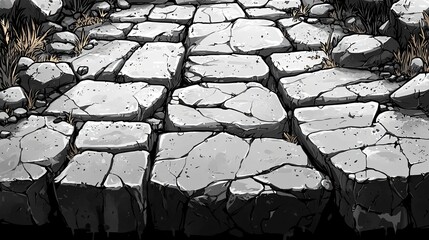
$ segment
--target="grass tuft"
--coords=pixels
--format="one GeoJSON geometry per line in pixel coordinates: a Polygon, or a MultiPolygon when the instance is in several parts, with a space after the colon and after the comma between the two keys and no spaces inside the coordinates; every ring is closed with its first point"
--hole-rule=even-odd
{"type": "Polygon", "coordinates": [[[27,93],[25,90],[24,93],[27,100],[27,110],[33,110],[31,109],[35,108],[35,104],[37,95],[39,92],[40,91],[33,91],[31,88],[30,91],[27,93]]]}
{"type": "Polygon", "coordinates": [[[294,144],[298,144],[298,141],[297,136],[293,135],[289,133],[285,132],[284,134],[283,132],[283,136],[286,141],[294,144]]]}
{"type": "MultiPolygon", "coordinates": [[[[399,68],[395,71],[397,75],[404,75],[408,77],[413,77],[416,73],[413,72],[410,65],[412,60],[417,57],[422,59],[424,63],[424,71],[427,72],[429,71],[428,63],[429,65],[429,40],[423,28],[421,28],[420,33],[412,36],[408,43],[406,48],[395,53],[394,54],[394,59],[395,63],[399,64],[399,68]]],[[[429,21],[429,16],[428,19],[429,21]]]]}
{"type": "Polygon", "coordinates": [[[104,23],[107,19],[107,15],[109,14],[102,11],[99,11],[99,12],[98,16],[91,16],[87,14],[83,14],[81,17],[76,20],[74,29],[79,29],[77,28],[93,25],[100,24],[104,23]]]}
{"type": "Polygon", "coordinates": [[[21,57],[27,57],[32,59],[35,61],[39,61],[45,48],[45,40],[49,32],[49,30],[41,35],[40,27],[34,21],[28,22],[18,27],[13,25],[12,23],[6,19],[1,19],[0,22],[0,88],[6,88],[15,85],[17,81],[17,73],[16,71],[18,62],[21,57]]]}
{"type": "Polygon", "coordinates": [[[303,4],[297,9],[293,10],[292,15],[293,19],[296,20],[300,18],[301,17],[303,17],[308,16],[310,9],[309,5],[305,5],[303,4]]]}
{"type": "Polygon", "coordinates": [[[76,42],[75,46],[74,51],[76,55],[80,55],[82,52],[85,46],[88,45],[88,44],[90,40],[89,35],[85,34],[85,32],[86,31],[82,30],[81,35],[76,42]]]}
{"type": "Polygon", "coordinates": [[[95,0],[71,0],[73,1],[68,1],[68,4],[66,4],[66,8],[70,9],[71,10],[73,14],[78,13],[86,13],[92,7],[95,2],[95,0]]]}
{"type": "Polygon", "coordinates": [[[321,48],[319,49],[325,53],[327,57],[324,57],[323,60],[323,68],[326,69],[333,68],[337,66],[337,65],[333,59],[332,56],[332,52],[334,47],[334,43],[336,40],[333,36],[333,32],[331,32],[328,39],[326,43],[321,42],[321,48]]]}

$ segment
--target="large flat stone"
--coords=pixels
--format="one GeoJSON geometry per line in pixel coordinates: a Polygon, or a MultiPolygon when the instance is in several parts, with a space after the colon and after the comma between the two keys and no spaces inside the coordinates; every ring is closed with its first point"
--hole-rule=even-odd
{"type": "Polygon", "coordinates": [[[261,19],[266,19],[274,21],[284,18],[288,17],[289,15],[284,11],[283,11],[273,8],[265,7],[267,8],[252,8],[246,9],[246,14],[250,17],[248,18],[261,19]]]}
{"type": "Polygon", "coordinates": [[[166,95],[166,89],[162,86],[150,85],[141,82],[137,83],[121,83],[123,84],[87,80],[81,82],[52,102],[44,112],[44,114],[58,116],[66,113],[71,114],[73,118],[86,121],[91,120],[95,121],[99,120],[112,121],[141,121],[151,116],[157,108],[163,105],[166,95]]]}
{"type": "Polygon", "coordinates": [[[196,8],[195,6],[191,5],[156,5],[151,12],[148,18],[148,19],[152,21],[167,22],[172,22],[182,24],[190,24],[192,19],[193,19],[196,8]]]}
{"type": "Polygon", "coordinates": [[[204,84],[191,86],[175,90],[172,95],[172,99],[168,105],[165,127],[167,131],[225,131],[238,136],[247,137],[273,137],[280,138],[285,131],[287,122],[287,115],[275,93],[270,91],[258,83],[231,83],[227,84],[205,83],[204,84]]]}
{"type": "Polygon", "coordinates": [[[429,131],[429,118],[420,111],[407,111],[402,109],[380,112],[377,102],[357,103],[319,107],[312,107],[295,109],[293,127],[299,140],[315,160],[319,166],[325,169],[333,180],[337,192],[336,202],[342,215],[349,226],[360,232],[378,229],[403,229],[411,226],[421,228],[429,225],[429,218],[423,212],[427,211],[427,190],[423,187],[428,185],[424,176],[429,171],[427,162],[429,131]]]}
{"type": "Polygon", "coordinates": [[[127,37],[128,40],[136,41],[140,43],[151,42],[181,42],[184,37],[185,26],[174,23],[156,22],[144,22],[135,25],[127,37]]]}
{"type": "Polygon", "coordinates": [[[88,68],[88,72],[81,74],[76,74],[77,78],[81,80],[85,79],[89,79],[93,80],[96,79],[110,81],[115,81],[118,72],[125,62],[131,55],[139,46],[137,42],[121,40],[116,40],[102,45],[95,50],[81,55],[77,58],[71,61],[71,65],[75,73],[78,73],[80,69],[84,68],[88,68]]]}
{"type": "Polygon", "coordinates": [[[145,190],[149,172],[149,153],[144,151],[135,151],[113,155],[109,153],[103,152],[86,151],[76,155],[62,173],[56,178],[58,203],[63,216],[68,227],[74,230],[84,230],[90,232],[99,232],[100,230],[115,233],[120,233],[137,232],[141,234],[146,226],[147,204],[147,198],[145,190]]]}
{"type": "Polygon", "coordinates": [[[135,5],[131,6],[131,8],[117,12],[114,13],[110,15],[110,20],[113,22],[124,22],[139,23],[147,20],[147,17],[154,6],[153,4],[143,4],[141,5],[135,5]]]}
{"type": "Polygon", "coordinates": [[[261,57],[257,56],[238,55],[233,54],[231,55],[219,55],[197,56],[190,56],[188,61],[185,66],[186,70],[184,76],[187,81],[191,83],[208,82],[261,82],[269,78],[269,69],[261,57]]]}
{"type": "Polygon", "coordinates": [[[286,52],[291,49],[291,45],[281,32],[276,26],[274,22],[268,20],[250,19],[239,19],[232,23],[194,24],[190,27],[186,43],[189,49],[189,54],[194,55],[223,54],[239,53],[244,54],[256,54],[264,57],[276,52],[286,52]]]}
{"type": "Polygon", "coordinates": [[[323,59],[327,57],[325,53],[321,51],[297,51],[299,52],[283,53],[274,53],[266,60],[269,65],[271,70],[271,72],[277,80],[278,79],[285,77],[297,75],[303,73],[316,71],[322,69],[323,65],[323,59]]]}
{"type": "Polygon", "coordinates": [[[243,18],[246,16],[244,12],[237,3],[222,3],[220,4],[214,4],[202,5],[198,6],[198,7],[193,20],[194,23],[215,23],[226,22],[235,20],[239,18],[243,18]]]}
{"type": "Polygon", "coordinates": [[[116,40],[125,39],[127,35],[130,31],[134,24],[130,23],[107,23],[98,27],[90,29],[88,32],[88,37],[92,39],[104,40],[113,41],[111,40],[116,40]]]}
{"type": "Polygon", "coordinates": [[[27,119],[23,119],[15,124],[10,124],[4,127],[0,127],[0,132],[5,131],[10,132],[9,137],[0,139],[0,221],[11,224],[22,225],[43,225],[49,223],[49,216],[53,210],[51,207],[52,202],[48,192],[49,185],[52,180],[52,175],[47,172],[55,173],[62,167],[66,160],[69,141],[74,129],[71,125],[64,122],[54,123],[54,118],[50,117],[31,116],[27,119]]]}
{"type": "Polygon", "coordinates": [[[330,25],[316,24],[311,24],[303,22],[299,23],[285,29],[291,41],[293,46],[298,50],[318,50],[322,47],[322,43],[326,45],[331,35],[331,40],[335,39],[337,43],[345,35],[341,27],[336,25],[332,25],[332,28],[330,25]]]}
{"type": "Polygon", "coordinates": [[[261,234],[266,233],[283,234],[292,233],[297,227],[313,232],[330,194],[322,187],[323,175],[308,166],[307,157],[300,147],[280,139],[244,139],[225,133],[199,132],[187,132],[185,133],[167,133],[160,136],[155,162],[149,185],[149,194],[152,220],[156,229],[174,231],[184,231],[189,235],[206,235],[210,236],[238,228],[248,234],[261,234]],[[265,219],[267,214],[273,217],[265,219]]]}
{"type": "Polygon", "coordinates": [[[124,65],[119,74],[120,81],[125,82],[146,82],[152,84],[162,85],[171,88],[175,87],[180,83],[182,67],[185,53],[185,49],[182,43],[168,43],[161,42],[157,43],[147,43],[137,50],[124,65]]]}
{"type": "Polygon", "coordinates": [[[292,109],[299,107],[348,103],[363,100],[367,101],[374,100],[381,102],[385,102],[389,101],[389,95],[401,86],[399,83],[393,83],[383,80],[379,80],[378,76],[370,71],[339,68],[332,68],[315,72],[302,74],[295,76],[282,78],[279,82],[278,88],[285,104],[292,109]]]}
{"type": "Polygon", "coordinates": [[[391,95],[392,100],[398,105],[403,108],[408,109],[419,109],[429,111],[429,75],[422,73],[413,78],[400,88],[391,95]]]}
{"type": "Polygon", "coordinates": [[[114,122],[104,121],[100,122],[90,121],[84,124],[77,137],[76,136],[75,145],[79,151],[92,150],[114,153],[142,150],[151,151],[154,141],[154,137],[152,134],[152,130],[149,124],[145,123],[131,122],[114,122]]]}

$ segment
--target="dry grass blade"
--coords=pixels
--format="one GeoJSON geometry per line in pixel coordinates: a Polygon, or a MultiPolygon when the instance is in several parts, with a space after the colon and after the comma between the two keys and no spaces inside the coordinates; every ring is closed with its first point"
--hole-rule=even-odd
{"type": "Polygon", "coordinates": [[[75,25],[75,29],[77,29],[81,27],[89,26],[91,25],[100,24],[106,21],[105,17],[107,16],[107,13],[103,13],[104,15],[104,17],[90,16],[86,14],[83,14],[81,17],[76,20],[75,25]]]}
{"type": "Polygon", "coordinates": [[[39,61],[42,62],[52,62],[57,63],[61,60],[60,59],[58,56],[50,54],[46,54],[48,55],[44,55],[40,57],[39,56],[39,61]]]}
{"type": "Polygon", "coordinates": [[[78,155],[80,153],[78,149],[74,143],[73,140],[70,140],[68,145],[67,158],[70,162],[74,157],[74,156],[78,155]]]}
{"type": "Polygon", "coordinates": [[[332,52],[334,47],[334,43],[336,40],[333,36],[333,32],[331,32],[326,42],[325,43],[321,42],[321,47],[320,49],[325,53],[327,57],[324,57],[323,60],[323,67],[324,69],[333,68],[337,66],[337,65],[333,59],[332,56],[332,52]]]}
{"type": "Polygon", "coordinates": [[[422,27],[419,34],[413,35],[409,41],[407,46],[405,50],[400,50],[394,54],[394,61],[400,65],[399,69],[397,69],[397,75],[404,75],[412,78],[415,74],[411,68],[411,63],[414,58],[421,58],[424,63],[424,71],[427,72],[429,71],[428,63],[429,65],[429,41],[422,27]]]}
{"type": "Polygon", "coordinates": [[[16,31],[15,47],[18,55],[28,57],[34,60],[38,60],[38,57],[44,49],[45,45],[45,40],[50,31],[45,32],[44,34],[40,34],[40,27],[36,25],[33,20],[30,24],[24,25],[22,29],[16,31]]]}
{"type": "Polygon", "coordinates": [[[298,141],[297,136],[295,136],[289,133],[285,132],[284,134],[283,132],[283,136],[286,141],[294,144],[298,144],[298,141]]]}
{"type": "Polygon", "coordinates": [[[77,39],[77,41],[75,45],[74,51],[76,55],[80,55],[82,52],[85,46],[88,45],[88,44],[90,40],[89,35],[88,36],[82,28],[81,36],[77,39]]]}
{"type": "Polygon", "coordinates": [[[308,15],[309,11],[310,10],[309,5],[303,5],[305,4],[301,5],[300,6],[298,9],[293,10],[292,15],[293,19],[296,20],[301,17],[303,17],[308,15]]]}
{"type": "Polygon", "coordinates": [[[27,100],[27,110],[32,110],[35,106],[36,99],[37,95],[39,92],[40,91],[33,91],[31,88],[30,91],[27,93],[25,90],[24,93],[27,100]]]}

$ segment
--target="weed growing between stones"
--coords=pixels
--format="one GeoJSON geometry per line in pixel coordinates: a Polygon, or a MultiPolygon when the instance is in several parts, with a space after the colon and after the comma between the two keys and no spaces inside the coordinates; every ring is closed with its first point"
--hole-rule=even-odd
{"type": "Polygon", "coordinates": [[[282,134],[284,135],[283,136],[286,141],[294,144],[298,144],[298,141],[297,136],[294,135],[286,132],[282,134]]]}
{"type": "Polygon", "coordinates": [[[326,69],[333,68],[337,66],[337,65],[332,57],[332,53],[334,46],[334,42],[337,40],[332,36],[333,34],[331,33],[326,43],[322,43],[321,41],[321,50],[325,53],[327,57],[324,57],[323,60],[323,68],[326,69]]]}
{"type": "Polygon", "coordinates": [[[40,27],[33,21],[24,23],[20,21],[13,23],[7,19],[1,19],[0,22],[0,88],[6,88],[15,85],[17,81],[17,66],[18,62],[21,57],[27,57],[32,59],[35,61],[39,61],[43,60],[42,54],[45,48],[45,40],[49,32],[49,31],[42,34],[40,27]]]}
{"type": "Polygon", "coordinates": [[[300,6],[298,9],[293,10],[292,15],[293,19],[296,20],[300,18],[300,17],[304,17],[309,15],[308,14],[310,10],[310,9],[309,5],[303,5],[305,4],[301,5],[300,6]]]}
{"type": "Polygon", "coordinates": [[[387,0],[379,4],[375,4],[375,6],[369,7],[361,2],[359,1],[352,7],[352,11],[361,18],[363,24],[365,29],[359,29],[362,33],[364,32],[368,34],[379,35],[379,27],[384,23],[389,20],[389,16],[390,8],[394,2],[391,0],[387,0]]]}
{"type": "Polygon", "coordinates": [[[96,0],[74,0],[70,1],[65,1],[66,3],[65,7],[71,10],[73,14],[79,13],[81,14],[86,12],[91,8],[95,1],[96,0]]]}
{"type": "Polygon", "coordinates": [[[82,52],[85,46],[88,45],[88,44],[90,40],[89,35],[86,34],[84,30],[82,30],[81,33],[80,37],[77,40],[74,49],[74,51],[76,55],[80,55],[82,52]]]}
{"type": "Polygon", "coordinates": [[[102,11],[99,11],[98,16],[91,16],[88,14],[83,14],[76,20],[75,27],[73,28],[77,29],[81,27],[89,26],[91,25],[100,24],[104,23],[107,19],[106,18],[108,14],[102,11]]]}
{"type": "MultiPolygon", "coordinates": [[[[400,50],[394,54],[394,59],[395,63],[399,64],[399,68],[396,71],[397,75],[404,75],[411,78],[412,77],[419,73],[414,71],[412,64],[413,59],[420,58],[424,63],[423,71],[428,73],[429,69],[428,65],[429,63],[429,41],[428,37],[422,27],[420,33],[412,36],[408,43],[407,48],[400,50]]],[[[429,23],[429,16],[425,13],[425,18],[429,23]]]]}
{"type": "Polygon", "coordinates": [[[27,99],[27,110],[32,110],[35,106],[36,99],[37,95],[39,92],[40,91],[33,91],[31,88],[30,91],[28,93],[24,91],[25,96],[27,99]]]}

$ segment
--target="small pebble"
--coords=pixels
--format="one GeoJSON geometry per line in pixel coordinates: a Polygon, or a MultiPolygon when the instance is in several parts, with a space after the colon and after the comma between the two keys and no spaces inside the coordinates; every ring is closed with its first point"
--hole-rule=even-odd
{"type": "Polygon", "coordinates": [[[381,72],[380,75],[380,77],[385,78],[385,79],[390,77],[391,75],[391,73],[387,72],[381,72]]]}
{"type": "Polygon", "coordinates": [[[36,100],[35,105],[37,108],[41,107],[46,106],[47,102],[46,104],[46,101],[42,100],[36,100]]]}
{"type": "Polygon", "coordinates": [[[45,95],[41,93],[37,94],[37,98],[36,96],[37,100],[44,100],[45,99],[45,95]]]}
{"type": "Polygon", "coordinates": [[[3,138],[8,138],[11,134],[11,132],[10,131],[6,131],[4,130],[0,132],[0,138],[5,139],[3,138]]]}
{"type": "Polygon", "coordinates": [[[392,75],[387,79],[391,82],[395,82],[397,80],[397,76],[396,75],[392,75]]]}
{"type": "Polygon", "coordinates": [[[7,122],[10,123],[16,123],[17,121],[17,117],[16,116],[12,116],[8,118],[7,122]]]}
{"type": "Polygon", "coordinates": [[[13,115],[17,117],[17,118],[21,118],[26,116],[27,114],[27,110],[23,108],[18,108],[13,111],[13,115]]]}
{"type": "Polygon", "coordinates": [[[86,47],[85,45],[83,49],[86,50],[90,50],[94,48],[94,45],[92,44],[87,44],[86,47]]]}
{"type": "Polygon", "coordinates": [[[82,76],[88,73],[89,69],[89,67],[87,66],[80,66],[77,71],[77,75],[78,73],[81,77],[82,76]]]}

